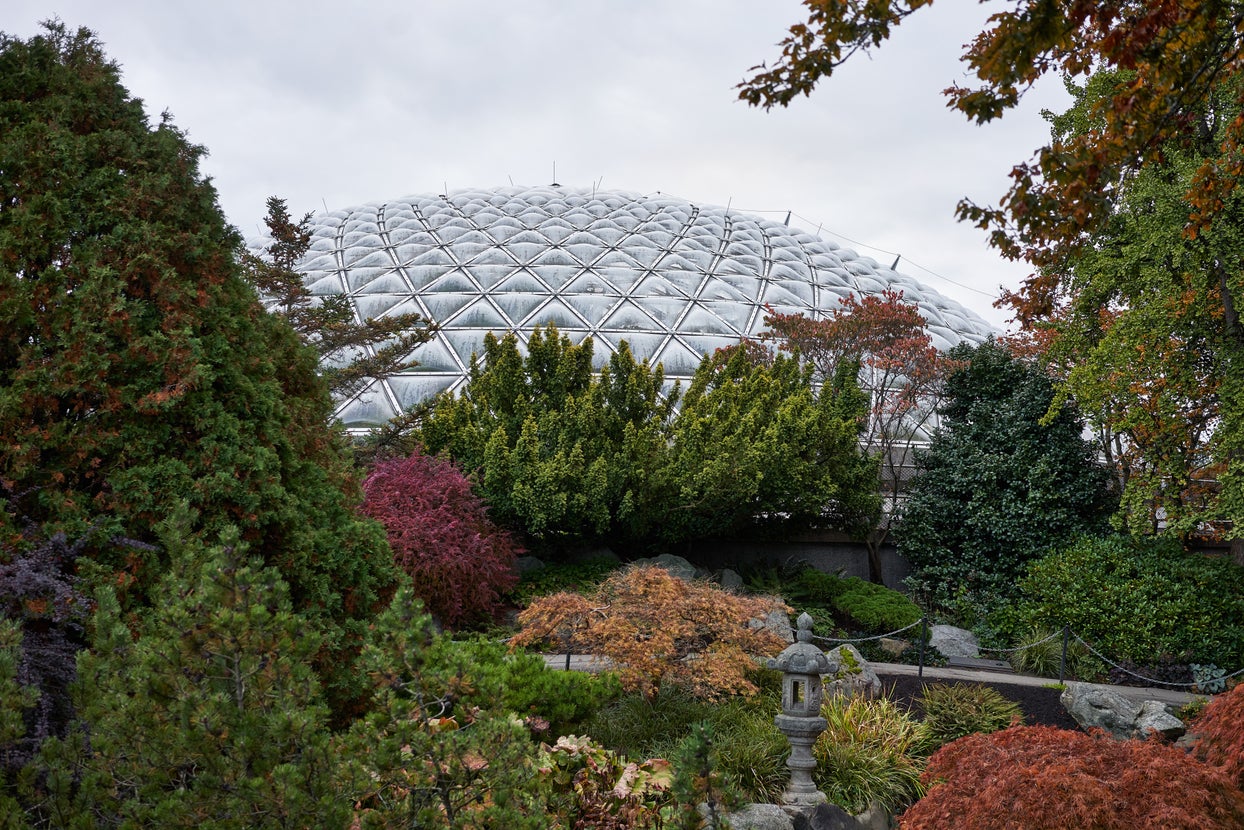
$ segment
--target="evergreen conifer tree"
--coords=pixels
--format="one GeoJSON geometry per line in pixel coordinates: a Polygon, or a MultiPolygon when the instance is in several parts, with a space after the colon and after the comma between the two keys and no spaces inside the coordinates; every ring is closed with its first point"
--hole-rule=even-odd
{"type": "Polygon", "coordinates": [[[397,578],[381,527],[354,512],[359,496],[343,441],[327,427],[332,402],[317,372],[316,356],[284,322],[264,312],[236,259],[240,240],[217,206],[214,190],[197,169],[203,149],[189,143],[166,114],[154,129],[90,31],[52,22],[44,33],[25,41],[0,34],[0,321],[0,480],[6,509],[0,512],[0,532],[20,544],[19,521],[76,538],[90,529],[96,541],[88,545],[79,568],[120,587],[122,608],[142,607],[170,565],[171,553],[161,547],[121,549],[106,542],[115,535],[153,542],[153,527],[184,500],[197,517],[186,533],[212,541],[229,526],[288,583],[292,602],[324,640],[316,662],[328,671],[338,700],[350,695],[347,655],[376,605],[390,595],[397,578]]]}

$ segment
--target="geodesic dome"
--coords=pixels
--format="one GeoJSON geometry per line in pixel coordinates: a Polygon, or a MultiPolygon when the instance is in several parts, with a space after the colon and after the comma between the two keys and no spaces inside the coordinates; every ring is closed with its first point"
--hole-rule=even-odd
{"type": "MultiPolygon", "coordinates": [[[[338,417],[351,429],[378,425],[413,405],[464,383],[474,353],[482,354],[484,334],[515,332],[522,344],[535,327],[551,323],[577,343],[592,336],[596,363],[601,367],[624,339],[637,358],[663,363],[667,383],[690,378],[705,354],[763,331],[766,309],[822,317],[850,293],[860,297],[894,288],[919,307],[938,349],[983,340],[994,330],[973,312],[922,284],[838,245],[770,220],[669,196],[549,186],[462,190],[440,195],[419,195],[332,212],[314,218],[312,246],[298,268],[314,295],[348,294],[360,318],[416,312],[439,325],[434,339],[413,352],[417,368],[377,383],[339,404],[338,417]]],[[[257,239],[250,246],[259,253],[270,240],[257,239]]]]}

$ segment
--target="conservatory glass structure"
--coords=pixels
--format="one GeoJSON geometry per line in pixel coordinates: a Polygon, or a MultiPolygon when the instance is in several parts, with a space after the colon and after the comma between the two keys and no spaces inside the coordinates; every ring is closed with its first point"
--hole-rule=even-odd
{"type": "MultiPolygon", "coordinates": [[[[823,316],[849,294],[864,296],[895,288],[918,307],[938,348],[985,340],[993,329],[973,312],[933,290],[848,249],[771,220],[668,196],[550,186],[462,190],[440,195],[419,195],[331,212],[312,219],[312,247],[298,268],[314,295],[348,294],[360,318],[415,312],[438,324],[436,337],[411,354],[418,366],[339,402],[338,416],[349,429],[376,426],[420,401],[463,384],[474,353],[481,353],[485,334],[514,332],[522,344],[534,327],[551,323],[576,342],[592,336],[598,366],[625,340],[637,358],[663,363],[667,383],[690,377],[706,353],[762,332],[766,305],[780,312],[823,316]]],[[[258,253],[270,240],[256,239],[250,245],[258,253]]]]}

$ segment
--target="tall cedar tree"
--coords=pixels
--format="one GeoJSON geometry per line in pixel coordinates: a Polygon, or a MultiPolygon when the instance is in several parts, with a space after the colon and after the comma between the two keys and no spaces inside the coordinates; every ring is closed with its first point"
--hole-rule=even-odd
{"type": "Polygon", "coordinates": [[[482,500],[472,491],[471,482],[451,460],[417,451],[407,458],[379,461],[364,482],[365,499],[361,511],[384,524],[397,563],[410,577],[415,592],[441,623],[453,628],[491,619],[500,609],[502,595],[517,583],[515,560],[522,550],[507,531],[493,523],[482,500]]]}
{"type": "MultiPolygon", "coordinates": [[[[21,545],[14,517],[77,538],[91,527],[99,540],[118,535],[151,541],[152,527],[185,500],[198,516],[187,532],[211,541],[229,525],[289,583],[292,602],[324,637],[318,660],[339,695],[352,683],[347,655],[373,608],[390,594],[398,578],[380,526],[354,513],[359,495],[342,442],[327,426],[332,403],[316,371],[316,358],[284,321],[265,313],[235,259],[240,240],[224,220],[212,188],[197,171],[203,149],[189,143],[166,115],[154,129],[89,30],[69,31],[57,21],[28,42],[0,35],[0,334],[0,474],[11,503],[0,517],[0,533],[21,545]]],[[[124,606],[143,605],[170,562],[159,548],[121,550],[98,541],[85,549],[79,567],[121,586],[124,606]]]]}
{"type": "Polygon", "coordinates": [[[432,332],[428,320],[417,314],[386,315],[379,318],[358,319],[348,297],[341,293],[316,295],[305,283],[296,268],[307,252],[311,242],[310,213],[295,223],[283,198],[269,197],[265,219],[269,241],[261,256],[248,251],[241,255],[247,279],[254,285],[272,312],[285,318],[290,325],[320,356],[321,374],[334,396],[345,397],[362,390],[375,380],[395,374],[413,366],[410,355],[417,347],[430,339],[432,332]]]}
{"type": "Polygon", "coordinates": [[[431,453],[447,452],[477,483],[497,522],[522,530],[543,552],[556,553],[559,548],[608,543],[623,547],[642,544],[663,515],[655,475],[667,445],[677,392],[662,398],[662,367],[636,361],[625,341],[598,374],[592,372],[593,341],[575,345],[552,325],[532,331],[523,356],[513,332],[500,339],[486,334],[482,359],[473,362],[468,383],[458,395],[449,392],[436,398],[417,435],[431,453]]]}
{"type": "Polygon", "coordinates": [[[870,580],[881,583],[881,549],[889,540],[892,519],[904,493],[912,459],[912,450],[932,418],[944,387],[945,375],[956,366],[933,346],[926,322],[914,304],[904,302],[902,292],[890,289],[858,299],[850,294],[823,319],[813,319],[800,314],[784,314],[769,310],[761,340],[776,341],[782,349],[797,354],[815,369],[814,379],[827,384],[842,372],[857,371],[862,392],[867,396],[860,433],[863,451],[877,460],[882,507],[876,521],[863,530],[869,554],[870,580]]]}
{"type": "Polygon", "coordinates": [[[948,608],[960,592],[991,605],[995,599],[1012,595],[1029,562],[1084,533],[1103,533],[1113,504],[1105,470],[1096,462],[1092,444],[1082,438],[1083,422],[1069,404],[1047,423],[1045,419],[1054,395],[1050,379],[1037,368],[1014,358],[1004,346],[990,340],[976,347],[964,345],[951,350],[950,357],[962,365],[948,377],[941,422],[927,450],[916,453],[917,470],[895,532],[899,547],[932,592],[933,602],[948,608]]]}
{"type": "Polygon", "coordinates": [[[858,394],[853,365],[818,392],[813,387],[811,367],[801,367],[794,357],[761,355],[746,345],[719,351],[705,358],[694,376],[674,426],[672,440],[662,468],[663,486],[669,494],[661,527],[669,544],[707,537],[731,537],[758,532],[766,536],[818,526],[859,531],[875,525],[879,505],[875,465],[860,450],[858,440],[866,398],[858,394]]]}

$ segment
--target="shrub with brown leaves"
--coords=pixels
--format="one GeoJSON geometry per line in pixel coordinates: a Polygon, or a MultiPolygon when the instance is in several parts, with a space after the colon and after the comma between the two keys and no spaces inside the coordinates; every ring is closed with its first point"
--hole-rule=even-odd
{"type": "Polygon", "coordinates": [[[1089,734],[1040,726],[1019,726],[986,735],[975,734],[950,743],[932,756],[923,777],[929,793],[902,816],[901,830],[1007,830],[1014,827],[1034,830],[1162,828],[1166,830],[1237,830],[1244,825],[1244,794],[1221,772],[1188,756],[1182,749],[1158,741],[1114,740],[1103,733],[1089,734]]]}
{"type": "Polygon", "coordinates": [[[711,583],[684,581],[660,567],[642,566],[616,572],[587,595],[561,592],[537,599],[519,615],[520,632],[510,640],[515,646],[551,642],[562,648],[569,642],[575,651],[607,657],[617,669],[624,687],[653,697],[664,681],[684,688],[696,696],[712,699],[729,694],[752,694],[758,690],[747,675],[757,664],[756,657],[778,653],[786,644],[770,629],[749,627],[750,620],[762,619],[775,608],[791,610],[774,599],[745,597],[732,594],[711,583]]]}
{"type": "Polygon", "coordinates": [[[1233,780],[1238,788],[1244,789],[1244,684],[1240,684],[1228,692],[1216,696],[1193,723],[1190,729],[1198,738],[1195,748],[1195,755],[1209,765],[1223,772],[1233,780]]]}

